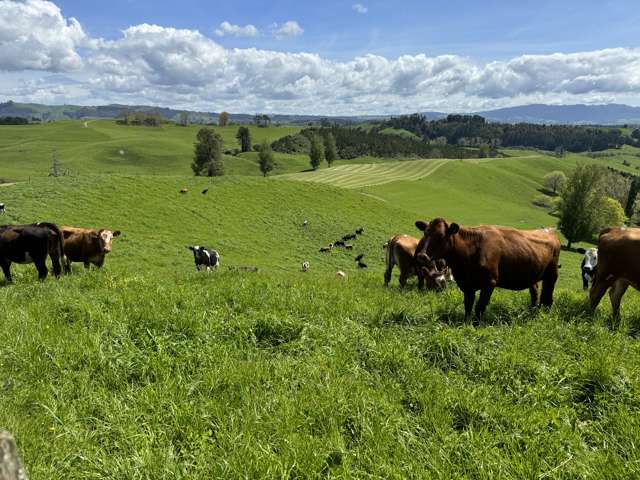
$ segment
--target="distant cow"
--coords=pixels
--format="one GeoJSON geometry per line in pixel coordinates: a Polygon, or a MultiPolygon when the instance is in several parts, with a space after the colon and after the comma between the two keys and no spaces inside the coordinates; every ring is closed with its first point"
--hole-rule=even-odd
{"type": "Polygon", "coordinates": [[[347,250],[353,250],[353,244],[346,244],[345,242],[344,247],[347,250]]]}
{"type": "Polygon", "coordinates": [[[308,261],[306,261],[302,263],[301,271],[306,272],[308,271],[310,267],[310,262],[308,261]]]}
{"type": "Polygon", "coordinates": [[[364,269],[368,268],[367,264],[366,264],[360,260],[356,262],[358,263],[357,264],[358,268],[364,269]]]}
{"type": "Polygon", "coordinates": [[[309,222],[307,219],[305,219],[302,224],[303,228],[304,227],[308,226],[309,222]]]}
{"type": "Polygon", "coordinates": [[[195,263],[197,271],[199,271],[204,268],[209,272],[212,268],[216,269],[220,264],[220,257],[219,253],[215,250],[205,248],[205,247],[199,245],[186,247],[193,252],[194,258],[195,263]]]}
{"type": "Polygon", "coordinates": [[[54,274],[57,278],[61,272],[61,260],[64,254],[62,233],[57,226],[51,223],[42,222],[37,224],[19,225],[10,225],[0,226],[0,265],[7,281],[12,283],[11,268],[12,262],[21,264],[34,263],[38,272],[39,279],[43,280],[47,277],[48,271],[46,264],[47,255],[51,258],[54,274]]]}
{"type": "Polygon", "coordinates": [[[407,280],[417,274],[420,286],[423,286],[420,273],[416,267],[416,263],[414,259],[414,255],[419,243],[417,238],[406,235],[396,235],[387,242],[386,261],[386,268],[384,276],[384,285],[387,287],[391,279],[393,268],[397,265],[400,270],[399,282],[402,287],[406,286],[407,280]]]}
{"type": "Polygon", "coordinates": [[[590,301],[592,310],[596,308],[605,292],[609,289],[609,294],[614,318],[618,318],[621,300],[629,286],[633,286],[636,290],[640,290],[640,228],[606,228],[600,234],[598,244],[598,251],[599,255],[597,271],[590,292],[590,301]]]}
{"type": "Polygon", "coordinates": [[[345,246],[345,242],[341,240],[338,240],[333,243],[334,247],[343,247],[345,246]]]}
{"type": "Polygon", "coordinates": [[[347,234],[342,237],[342,240],[346,242],[347,241],[352,240],[356,238],[356,235],[354,234],[347,234]]]}
{"type": "Polygon", "coordinates": [[[355,257],[355,261],[357,262],[362,260],[364,258],[364,254],[359,254],[359,255],[355,257]]]}
{"type": "Polygon", "coordinates": [[[358,235],[362,235],[364,232],[364,227],[361,227],[359,228],[354,232],[358,235]]]}
{"type": "Polygon", "coordinates": [[[336,273],[336,277],[339,279],[344,279],[346,277],[346,273],[342,271],[337,271],[336,273]]]}
{"type": "Polygon", "coordinates": [[[6,211],[5,209],[5,205],[4,203],[0,203],[0,215],[4,215],[6,211]]]}
{"type": "Polygon", "coordinates": [[[208,193],[209,189],[210,188],[205,188],[205,189],[201,191],[203,192],[201,192],[203,195],[208,193]]]}
{"type": "Polygon", "coordinates": [[[538,283],[542,280],[541,304],[550,308],[553,302],[553,293],[558,274],[558,261],[560,253],[560,241],[552,229],[530,230],[519,230],[507,227],[487,226],[464,228],[455,223],[450,224],[442,218],[437,218],[430,222],[416,221],[416,227],[423,232],[425,241],[416,257],[418,262],[422,265],[431,260],[444,259],[451,269],[457,285],[464,294],[465,316],[470,318],[474,304],[476,292],[480,289],[480,296],[475,309],[475,320],[479,320],[484,312],[496,287],[517,290],[529,289],[533,307],[538,303],[538,283]]]}
{"type": "Polygon", "coordinates": [[[581,274],[583,285],[583,289],[587,290],[590,282],[592,282],[595,276],[597,270],[598,258],[598,248],[591,248],[586,250],[582,248],[578,248],[577,252],[584,255],[583,259],[581,263],[581,274]]]}
{"type": "Polygon", "coordinates": [[[334,245],[335,244],[331,243],[326,247],[322,247],[318,250],[322,253],[330,252],[333,249],[334,245]]]}
{"type": "Polygon", "coordinates": [[[112,252],[112,240],[122,233],[118,230],[85,228],[68,226],[62,226],[61,229],[64,240],[64,252],[65,256],[64,263],[65,272],[71,272],[71,263],[76,262],[84,263],[85,268],[89,268],[91,264],[99,268],[103,266],[106,254],[112,252]]]}
{"type": "Polygon", "coordinates": [[[188,193],[188,189],[186,188],[181,188],[179,192],[179,193],[184,194],[188,193]]]}

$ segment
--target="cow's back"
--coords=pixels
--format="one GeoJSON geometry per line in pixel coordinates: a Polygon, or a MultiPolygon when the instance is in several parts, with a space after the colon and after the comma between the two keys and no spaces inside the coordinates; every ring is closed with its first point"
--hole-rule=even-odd
{"type": "Polygon", "coordinates": [[[401,271],[409,273],[414,270],[414,255],[420,241],[416,238],[408,235],[397,235],[389,241],[388,247],[390,258],[392,262],[400,267],[401,271]]]}
{"type": "Polygon", "coordinates": [[[62,231],[64,239],[64,253],[67,258],[74,262],[84,262],[100,254],[99,248],[94,243],[92,236],[96,234],[96,229],[84,228],[67,226],[63,226],[59,229],[62,231]]]}
{"type": "Polygon", "coordinates": [[[598,276],[605,279],[612,275],[616,278],[623,278],[629,281],[637,288],[640,286],[640,229],[636,228],[610,228],[603,231],[599,238],[598,245],[598,276]]]}

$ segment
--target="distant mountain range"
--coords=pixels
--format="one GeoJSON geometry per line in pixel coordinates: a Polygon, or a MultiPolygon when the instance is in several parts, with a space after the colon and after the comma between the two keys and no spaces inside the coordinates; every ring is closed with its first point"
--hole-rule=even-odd
{"type": "MultiPolygon", "coordinates": [[[[535,104],[476,112],[471,112],[480,115],[493,122],[515,123],[526,122],[530,123],[611,125],[640,124],[640,108],[618,104],[594,105],[554,105],[535,104]]],[[[192,123],[217,123],[219,113],[211,112],[187,111],[168,108],[136,105],[128,106],[115,104],[100,106],[86,106],[64,105],[50,106],[39,104],[30,104],[10,102],[0,103],[0,116],[15,116],[39,119],[45,121],[69,119],[104,118],[117,118],[125,108],[132,112],[157,112],[167,119],[177,121],[182,113],[187,112],[192,123]]],[[[318,122],[325,118],[337,123],[355,123],[387,119],[390,115],[335,116],[271,114],[271,121],[275,123],[304,124],[311,122],[318,122]]],[[[230,121],[237,123],[251,123],[255,119],[253,114],[230,114],[230,121]]],[[[430,111],[422,113],[432,120],[444,118],[447,113],[430,111]]]]}

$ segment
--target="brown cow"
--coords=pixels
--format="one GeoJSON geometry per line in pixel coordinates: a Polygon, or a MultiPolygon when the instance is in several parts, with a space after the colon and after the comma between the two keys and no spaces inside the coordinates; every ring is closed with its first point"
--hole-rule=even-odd
{"type": "Polygon", "coordinates": [[[636,290],[640,290],[640,228],[608,228],[601,231],[598,243],[598,264],[596,274],[590,292],[590,301],[592,310],[595,310],[604,294],[608,289],[614,318],[619,318],[619,312],[621,299],[629,286],[633,286],[636,290]]]}
{"type": "Polygon", "coordinates": [[[179,193],[184,194],[188,193],[188,189],[186,188],[181,188],[179,192],[179,193]]]}
{"type": "Polygon", "coordinates": [[[421,265],[431,260],[444,259],[451,269],[457,285],[464,294],[465,316],[470,318],[475,300],[476,291],[480,290],[480,295],[475,310],[475,320],[479,321],[489,302],[494,289],[498,287],[513,290],[530,289],[532,307],[538,304],[538,282],[543,282],[540,304],[549,307],[553,304],[553,293],[558,274],[558,263],[560,251],[560,242],[553,229],[529,230],[518,230],[513,228],[493,226],[482,226],[470,228],[464,228],[455,223],[450,224],[442,218],[437,218],[429,223],[422,221],[416,221],[417,228],[424,232],[424,244],[417,254],[417,261],[421,265]]]}
{"type": "Polygon", "coordinates": [[[82,228],[67,226],[63,226],[61,229],[64,240],[65,268],[65,272],[71,272],[71,262],[83,262],[86,269],[92,264],[99,268],[104,264],[105,255],[112,251],[112,239],[122,234],[119,230],[114,231],[107,229],[102,229],[98,230],[90,228],[82,228]]]}
{"type": "MultiPolygon", "coordinates": [[[[414,255],[420,241],[416,238],[408,235],[396,235],[387,242],[386,253],[386,270],[384,276],[384,284],[386,288],[389,284],[394,266],[398,265],[400,272],[399,282],[402,287],[406,286],[407,280],[413,276],[419,274],[414,258],[414,255]]],[[[420,282],[421,277],[417,278],[420,282]]]]}

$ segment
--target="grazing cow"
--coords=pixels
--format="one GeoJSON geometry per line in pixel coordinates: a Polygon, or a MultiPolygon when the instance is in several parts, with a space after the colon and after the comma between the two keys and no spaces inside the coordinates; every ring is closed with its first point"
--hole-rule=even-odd
{"type": "Polygon", "coordinates": [[[347,250],[353,250],[353,244],[344,244],[344,248],[347,250]]]}
{"type": "Polygon", "coordinates": [[[352,240],[356,238],[356,235],[354,234],[347,234],[342,237],[342,240],[346,242],[347,241],[352,240]]]}
{"type": "Polygon", "coordinates": [[[475,308],[475,321],[479,321],[489,302],[494,289],[498,287],[513,290],[530,289],[532,307],[538,304],[538,282],[543,281],[541,304],[550,308],[553,302],[553,293],[558,274],[558,261],[560,253],[560,242],[553,229],[529,230],[519,230],[507,227],[487,226],[464,228],[455,223],[450,224],[442,218],[437,218],[430,222],[417,221],[415,226],[424,233],[425,241],[416,257],[419,264],[424,265],[431,260],[444,259],[451,269],[457,285],[464,294],[465,316],[470,318],[474,304],[476,292],[480,289],[480,296],[475,308]]]}
{"type": "Polygon", "coordinates": [[[201,192],[203,195],[208,193],[209,189],[210,188],[206,188],[201,192]]]}
{"type": "Polygon", "coordinates": [[[342,271],[337,271],[336,274],[336,276],[338,279],[342,279],[346,278],[346,273],[342,271]]]}
{"type": "MultiPolygon", "coordinates": [[[[414,256],[419,243],[419,239],[406,235],[396,235],[387,242],[386,263],[386,268],[384,276],[384,284],[386,288],[389,284],[394,266],[398,266],[400,270],[400,275],[399,280],[401,287],[406,286],[407,280],[416,274],[419,278],[419,282],[422,286],[420,272],[416,267],[414,256]]],[[[359,255],[355,261],[360,261],[363,257],[359,255]]]]}
{"type": "Polygon", "coordinates": [[[184,194],[188,193],[188,189],[186,188],[181,188],[179,192],[179,193],[184,194]]]}
{"type": "Polygon", "coordinates": [[[11,268],[11,263],[17,263],[21,264],[34,263],[38,272],[39,279],[44,280],[48,273],[46,262],[47,254],[51,258],[54,274],[57,278],[61,272],[61,260],[63,256],[63,241],[62,234],[58,227],[51,223],[41,222],[36,224],[20,225],[10,225],[0,226],[0,265],[7,281],[12,283],[11,268]]]}
{"type": "Polygon", "coordinates": [[[4,203],[0,203],[0,215],[4,215],[6,211],[5,209],[5,205],[4,203]]]}
{"type": "Polygon", "coordinates": [[[354,232],[358,235],[362,235],[364,232],[364,227],[361,227],[359,228],[354,232]]]}
{"type": "Polygon", "coordinates": [[[333,242],[334,247],[343,247],[345,246],[345,242],[341,240],[340,240],[333,242]]]}
{"type": "Polygon", "coordinates": [[[598,250],[599,256],[597,269],[590,292],[590,301],[592,310],[595,310],[604,294],[608,289],[614,318],[619,318],[619,312],[621,300],[628,287],[631,286],[640,291],[640,228],[608,228],[601,231],[598,243],[598,250]]]}
{"type": "Polygon", "coordinates": [[[301,266],[302,272],[306,272],[308,271],[310,267],[310,262],[308,261],[306,261],[302,263],[302,268],[301,266]]]}
{"type": "Polygon", "coordinates": [[[322,253],[329,252],[333,249],[334,245],[335,244],[331,243],[326,247],[321,247],[319,251],[322,253]]]}
{"type": "Polygon", "coordinates": [[[586,250],[582,248],[578,248],[577,252],[584,255],[583,259],[581,263],[581,274],[583,285],[583,289],[587,290],[591,281],[592,283],[597,270],[598,258],[598,248],[591,248],[586,250]]]}
{"type": "Polygon", "coordinates": [[[363,269],[369,268],[368,267],[365,263],[360,260],[357,263],[358,268],[363,269]]]}
{"type": "Polygon", "coordinates": [[[309,222],[306,218],[303,222],[302,226],[304,227],[308,226],[309,222]]]}
{"type": "Polygon", "coordinates": [[[219,253],[215,250],[208,249],[202,246],[196,246],[198,245],[186,247],[193,252],[196,268],[198,272],[205,267],[208,272],[212,268],[217,269],[220,264],[220,257],[219,253]]]}
{"type": "Polygon", "coordinates": [[[62,226],[61,229],[64,240],[64,252],[65,256],[64,263],[65,272],[70,272],[72,262],[80,262],[84,264],[85,268],[89,268],[91,264],[99,268],[103,266],[105,259],[105,255],[112,251],[112,239],[122,234],[119,230],[83,228],[68,226],[62,226]]]}
{"type": "Polygon", "coordinates": [[[362,260],[364,258],[364,254],[359,254],[359,255],[355,257],[355,261],[357,262],[362,260]]]}

